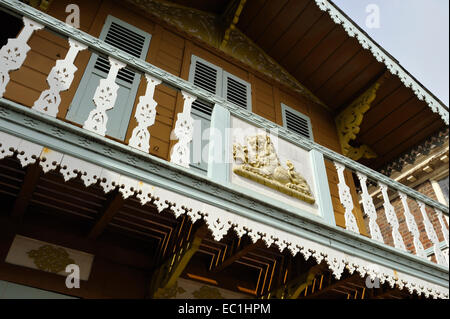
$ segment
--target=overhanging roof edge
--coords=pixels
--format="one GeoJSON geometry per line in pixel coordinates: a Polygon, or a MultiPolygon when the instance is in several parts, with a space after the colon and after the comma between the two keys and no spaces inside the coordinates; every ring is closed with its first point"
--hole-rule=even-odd
{"type": "Polygon", "coordinates": [[[355,37],[363,48],[370,51],[377,61],[384,63],[392,75],[397,75],[403,84],[407,87],[411,88],[419,100],[425,101],[434,113],[438,113],[446,125],[449,125],[449,112],[448,107],[418,81],[377,43],[372,39],[354,22],[346,15],[330,0],[314,0],[320,10],[328,12],[334,23],[342,25],[347,34],[351,37],[355,37]]]}

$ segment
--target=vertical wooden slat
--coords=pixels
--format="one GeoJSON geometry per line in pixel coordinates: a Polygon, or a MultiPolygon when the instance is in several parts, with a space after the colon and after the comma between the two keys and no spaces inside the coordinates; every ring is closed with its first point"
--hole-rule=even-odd
{"type": "Polygon", "coordinates": [[[407,196],[399,191],[399,195],[403,205],[406,224],[413,237],[413,243],[416,254],[417,255],[423,258],[427,258],[427,257],[422,244],[420,240],[420,233],[416,222],[413,215],[411,214],[408,203],[407,202],[407,196]]]}
{"type": "Polygon", "coordinates": [[[386,217],[392,229],[392,235],[394,242],[394,247],[407,251],[405,246],[404,241],[399,231],[399,224],[397,216],[395,212],[394,208],[390,202],[388,193],[387,192],[387,186],[379,182],[379,186],[383,196],[384,204],[383,204],[386,217]]]}

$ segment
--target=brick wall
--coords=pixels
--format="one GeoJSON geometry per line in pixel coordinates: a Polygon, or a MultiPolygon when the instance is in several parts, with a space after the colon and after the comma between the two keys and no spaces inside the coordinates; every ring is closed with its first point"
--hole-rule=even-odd
{"type": "MultiPolygon", "coordinates": [[[[409,231],[406,224],[403,205],[400,198],[398,196],[391,201],[394,208],[400,225],[399,230],[402,236],[408,251],[415,253],[413,242],[413,236],[409,231]]],[[[420,209],[416,201],[408,198],[407,202],[411,213],[415,218],[420,234],[420,239],[425,249],[431,247],[432,243],[427,236],[420,209]]],[[[394,246],[391,227],[387,220],[383,207],[380,207],[377,211],[377,221],[383,236],[385,243],[391,246],[394,246]]],[[[430,221],[433,225],[440,241],[444,240],[442,231],[441,230],[441,226],[437,215],[432,208],[426,206],[427,215],[430,221]]],[[[414,188],[419,192],[433,199],[438,200],[430,182],[427,181],[414,188]]],[[[366,226],[368,230],[368,218],[366,218],[366,226]]]]}

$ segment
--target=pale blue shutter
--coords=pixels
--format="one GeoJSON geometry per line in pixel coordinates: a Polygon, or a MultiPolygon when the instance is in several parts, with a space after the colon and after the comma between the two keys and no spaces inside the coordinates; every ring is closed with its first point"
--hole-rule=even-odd
{"type": "Polygon", "coordinates": [[[224,80],[223,81],[223,96],[227,101],[245,109],[251,111],[251,87],[249,83],[225,71],[223,73],[224,80]]]}
{"type": "MultiPolygon", "coordinates": [[[[107,135],[123,140],[126,133],[141,76],[127,68],[119,70],[116,82],[120,86],[118,92],[117,100],[113,109],[107,111],[108,118],[106,135],[107,135]]],[[[106,78],[109,68],[109,62],[107,58],[101,57],[96,54],[92,54],[87,67],[66,117],[69,120],[83,125],[88,116],[89,112],[95,107],[93,100],[93,96],[101,78],[106,78]]],[[[145,59],[149,47],[151,35],[112,16],[108,16],[106,20],[99,38],[112,45],[138,58],[145,59]]]]}
{"type": "MultiPolygon", "coordinates": [[[[204,132],[210,127],[211,116],[214,105],[200,100],[196,100],[192,105],[191,115],[194,120],[194,128],[193,139],[197,139],[191,142],[191,150],[190,159],[191,167],[198,170],[203,173],[206,173],[208,165],[203,154],[208,154],[208,149],[209,139],[203,139],[202,137],[204,132]]],[[[222,69],[196,56],[192,56],[191,60],[191,64],[189,77],[189,81],[195,85],[209,92],[221,96],[221,89],[222,69]]]]}
{"type": "Polygon", "coordinates": [[[307,116],[281,103],[282,108],[283,126],[290,130],[299,134],[309,139],[313,140],[312,128],[310,118],[307,116]]]}

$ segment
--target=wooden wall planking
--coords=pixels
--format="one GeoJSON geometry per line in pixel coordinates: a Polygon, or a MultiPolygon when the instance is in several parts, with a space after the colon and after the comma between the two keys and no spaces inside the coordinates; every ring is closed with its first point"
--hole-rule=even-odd
{"type": "MultiPolygon", "coordinates": [[[[185,37],[174,28],[157,24],[153,21],[129,9],[117,2],[101,0],[91,1],[79,1],[80,11],[90,13],[81,17],[81,29],[95,36],[99,36],[107,15],[110,14],[151,34],[152,38],[146,60],[172,74],[188,80],[191,55],[196,55],[207,60],[228,72],[250,83],[252,88],[252,111],[257,114],[282,126],[281,102],[310,117],[315,142],[340,153],[340,148],[333,117],[320,106],[299,96],[297,92],[288,90],[283,86],[267,81],[251,69],[234,64],[206,46],[202,46],[185,37]]],[[[29,41],[31,50],[24,66],[19,70],[11,73],[12,79],[6,90],[5,97],[30,107],[38,97],[41,91],[47,88],[46,77],[56,60],[64,57],[68,49],[67,41],[45,30],[36,32],[29,41]]],[[[179,92],[161,84],[156,87],[154,99],[158,102],[156,121],[150,129],[151,138],[149,152],[153,155],[168,160],[171,146],[175,142],[170,140],[170,134],[176,122],[176,115],[182,110],[183,100],[179,92]]],[[[74,64],[78,67],[71,89],[62,93],[62,100],[58,118],[64,119],[90,57],[90,51],[84,50],[78,56],[74,64]]],[[[71,0],[53,2],[48,13],[64,21],[66,16],[64,8],[71,0]]],[[[342,226],[341,217],[343,212],[337,193],[332,192],[334,209],[338,225],[342,226]]],[[[327,173],[331,190],[337,189],[336,184],[337,175],[335,169],[330,169],[327,164],[327,173]]],[[[144,94],[147,82],[142,77],[133,107],[133,115],[140,96],[144,94]]],[[[133,116],[130,120],[125,140],[121,142],[127,143],[137,123],[133,116]]],[[[354,190],[353,180],[347,176],[348,185],[354,190]]],[[[362,220],[362,214],[358,218],[362,220]]]]}

